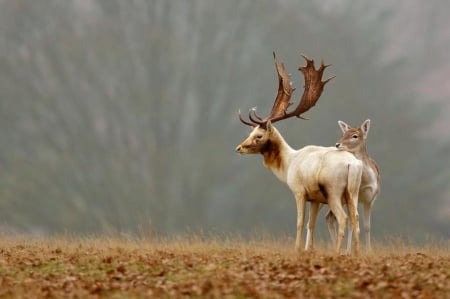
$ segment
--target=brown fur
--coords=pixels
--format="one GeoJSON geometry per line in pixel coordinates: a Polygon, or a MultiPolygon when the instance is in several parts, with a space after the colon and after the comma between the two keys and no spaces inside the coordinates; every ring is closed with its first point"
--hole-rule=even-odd
{"type": "Polygon", "coordinates": [[[266,143],[261,149],[261,154],[262,154],[264,158],[264,162],[267,167],[272,168],[280,169],[284,167],[283,162],[280,155],[280,145],[275,140],[271,140],[269,139],[266,143]]]}

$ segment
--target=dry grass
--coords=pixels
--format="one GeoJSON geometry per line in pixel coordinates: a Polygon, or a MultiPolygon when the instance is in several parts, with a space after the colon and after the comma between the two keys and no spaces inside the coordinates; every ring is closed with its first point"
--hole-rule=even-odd
{"type": "Polygon", "coordinates": [[[450,294],[450,257],[449,244],[435,244],[424,247],[414,247],[397,240],[376,244],[373,253],[363,253],[360,257],[336,256],[328,253],[327,247],[322,245],[314,253],[305,253],[299,256],[293,253],[293,239],[278,240],[265,237],[249,241],[237,238],[222,240],[195,236],[166,239],[159,238],[137,239],[114,237],[56,237],[52,238],[8,237],[2,236],[0,240],[0,297],[52,297],[56,298],[67,297],[93,298],[97,297],[130,298],[160,297],[165,298],[193,297],[238,298],[444,298],[450,294]]]}

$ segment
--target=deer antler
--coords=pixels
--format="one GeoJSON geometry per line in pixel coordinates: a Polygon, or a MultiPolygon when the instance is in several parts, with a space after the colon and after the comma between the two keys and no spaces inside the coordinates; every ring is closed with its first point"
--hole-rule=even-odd
{"type": "MultiPolygon", "coordinates": [[[[290,79],[290,75],[287,73],[285,65],[282,61],[280,64],[277,60],[275,52],[273,52],[274,61],[278,77],[278,91],[271,112],[267,117],[263,118],[256,114],[256,109],[252,109],[250,110],[259,121],[255,123],[263,122],[264,123],[273,118],[283,115],[287,108],[292,104],[290,101],[292,94],[295,89],[292,87],[292,83],[290,79]]],[[[249,115],[250,120],[254,121],[254,120],[251,114],[249,115]]]]}
{"type": "Polygon", "coordinates": [[[274,122],[295,116],[304,119],[301,114],[307,111],[315,105],[324,89],[325,84],[335,77],[333,76],[324,81],[321,81],[324,71],[329,65],[325,65],[322,59],[319,69],[315,70],[314,61],[303,54],[301,55],[306,61],[306,66],[302,66],[297,69],[303,73],[305,81],[304,92],[298,105],[292,112],[287,112],[287,108],[291,105],[290,99],[294,89],[290,80],[290,76],[286,71],[284,63],[278,63],[275,54],[273,52],[279,83],[278,90],[276,98],[270,114],[266,117],[263,118],[256,114],[255,108],[249,111],[249,117],[250,121],[245,121],[239,112],[239,118],[244,124],[252,126],[261,125],[259,126],[265,127],[268,121],[274,122]]]}

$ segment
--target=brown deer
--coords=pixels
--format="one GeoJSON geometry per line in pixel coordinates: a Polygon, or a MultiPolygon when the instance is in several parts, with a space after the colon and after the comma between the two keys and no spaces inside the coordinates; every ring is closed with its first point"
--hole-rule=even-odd
{"type": "MultiPolygon", "coordinates": [[[[363,165],[363,169],[359,194],[359,202],[363,204],[364,210],[364,215],[363,219],[364,223],[365,237],[366,245],[369,250],[371,249],[370,235],[371,223],[371,210],[376,198],[380,191],[381,180],[380,179],[380,171],[375,161],[369,157],[366,147],[366,141],[370,126],[370,119],[368,119],[363,122],[361,126],[354,128],[342,121],[338,121],[339,126],[341,129],[343,134],[336,144],[336,148],[353,153],[355,157],[362,161],[363,165]]],[[[334,242],[336,239],[336,232],[335,225],[336,219],[331,211],[329,211],[326,217],[331,237],[334,242]]],[[[352,230],[349,228],[347,251],[350,251],[351,245],[352,230]]]]}
{"type": "Polygon", "coordinates": [[[343,202],[347,204],[354,233],[353,237],[354,249],[357,254],[359,246],[359,218],[357,209],[358,197],[362,168],[362,163],[352,154],[346,151],[339,151],[336,147],[306,146],[298,150],[292,149],[273,125],[277,121],[293,117],[304,118],[300,115],[309,110],[318,100],[326,83],[330,81],[333,77],[322,82],[322,75],[327,66],[322,62],[320,67],[316,70],[314,66],[314,61],[302,55],[306,62],[306,66],[298,67],[304,76],[305,83],[304,92],[298,105],[295,109],[290,112],[286,111],[291,104],[290,99],[294,90],[284,63],[278,63],[274,52],[275,65],[278,75],[278,90],[273,107],[269,115],[263,118],[256,113],[255,108],[249,111],[249,120],[244,120],[239,110],[238,116],[241,122],[254,128],[248,137],[236,147],[236,151],[241,154],[262,154],[264,161],[264,165],[272,171],[278,179],[287,184],[290,189],[294,194],[297,206],[297,232],[295,246],[296,251],[299,252],[301,247],[306,202],[310,202],[311,206],[308,223],[307,238],[305,249],[309,250],[313,248],[313,234],[317,215],[321,203],[328,204],[338,223],[338,233],[335,252],[339,253],[344,236],[347,219],[347,216],[342,206],[343,202]]]}

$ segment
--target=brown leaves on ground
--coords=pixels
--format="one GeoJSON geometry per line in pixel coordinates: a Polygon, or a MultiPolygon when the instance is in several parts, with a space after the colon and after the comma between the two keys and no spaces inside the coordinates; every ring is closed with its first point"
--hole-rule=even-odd
{"type": "Polygon", "coordinates": [[[251,242],[237,241],[161,240],[126,240],[102,238],[94,239],[44,239],[31,241],[3,238],[0,242],[0,297],[81,297],[85,298],[108,297],[118,298],[143,297],[164,297],[168,298],[191,297],[224,298],[444,298],[450,294],[450,255],[448,248],[422,249],[404,247],[396,251],[380,248],[359,257],[335,256],[322,249],[315,252],[296,255],[288,243],[272,241],[251,242]]]}

